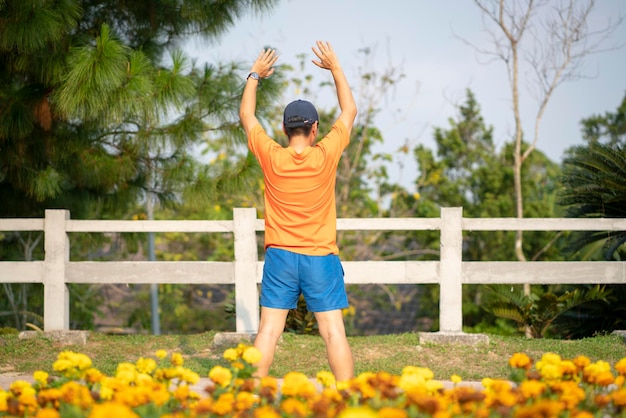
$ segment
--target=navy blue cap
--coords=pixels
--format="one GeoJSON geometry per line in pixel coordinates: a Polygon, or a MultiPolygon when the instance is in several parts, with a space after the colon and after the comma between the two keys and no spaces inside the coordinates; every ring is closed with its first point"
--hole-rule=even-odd
{"type": "Polygon", "coordinates": [[[313,104],[307,101],[301,100],[297,100],[292,102],[285,107],[284,114],[283,123],[286,128],[291,128],[307,126],[312,124],[319,120],[318,114],[313,104]]]}

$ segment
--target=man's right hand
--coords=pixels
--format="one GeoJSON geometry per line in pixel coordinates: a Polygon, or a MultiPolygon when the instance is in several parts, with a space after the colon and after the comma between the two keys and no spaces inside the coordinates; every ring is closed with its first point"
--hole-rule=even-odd
{"type": "Polygon", "coordinates": [[[330,70],[335,83],[339,105],[341,112],[338,118],[346,127],[350,134],[357,113],[357,109],[350,87],[336,55],[329,42],[316,41],[317,49],[315,47],[311,48],[320,61],[312,60],[315,65],[321,68],[330,70]]]}
{"type": "Polygon", "coordinates": [[[266,78],[270,76],[274,73],[274,65],[279,57],[276,54],[276,50],[272,49],[265,49],[259,54],[250,71],[258,73],[260,78],[266,78]]]}

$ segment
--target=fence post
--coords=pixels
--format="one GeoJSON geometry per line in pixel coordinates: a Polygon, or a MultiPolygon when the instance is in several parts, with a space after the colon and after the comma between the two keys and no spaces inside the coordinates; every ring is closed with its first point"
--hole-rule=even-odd
{"type": "Polygon", "coordinates": [[[66,231],[66,221],[71,217],[68,210],[47,210],[45,211],[44,234],[44,250],[45,250],[43,283],[44,287],[44,331],[69,330],[69,291],[65,281],[66,266],[69,261],[70,248],[69,241],[66,231]]]}
{"type": "Polygon", "coordinates": [[[234,222],[234,246],[235,264],[234,268],[235,282],[236,328],[236,333],[256,333],[259,325],[259,301],[257,285],[257,271],[258,255],[255,226],[256,218],[256,208],[234,208],[233,218],[234,222]]]}
{"type": "Polygon", "coordinates": [[[440,332],[447,333],[462,333],[462,283],[461,279],[462,273],[462,207],[441,208],[440,255],[440,332]]]}

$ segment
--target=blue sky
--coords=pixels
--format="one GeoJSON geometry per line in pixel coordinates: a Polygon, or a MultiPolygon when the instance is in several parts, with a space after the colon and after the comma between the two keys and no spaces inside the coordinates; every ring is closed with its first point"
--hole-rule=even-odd
{"type": "MultiPolygon", "coordinates": [[[[405,144],[412,147],[420,143],[434,149],[433,127],[447,127],[449,118],[455,116],[455,105],[463,102],[467,88],[474,92],[486,124],[494,126],[494,138],[498,146],[509,140],[514,130],[509,87],[504,64],[500,61],[492,61],[461,40],[463,38],[480,47],[488,48],[492,45],[477,7],[471,0],[387,0],[304,1],[284,0],[267,15],[249,15],[236,22],[234,27],[214,44],[196,43],[189,44],[188,51],[199,61],[220,62],[232,60],[251,64],[263,47],[270,46],[277,49],[282,63],[298,64],[297,55],[304,53],[313,58],[310,48],[317,39],[331,41],[358,99],[359,95],[358,73],[364,64],[363,55],[358,50],[367,47],[374,51],[367,70],[380,71],[394,65],[407,76],[380,101],[381,110],[375,122],[386,138],[381,150],[392,153],[405,144]]],[[[585,77],[559,86],[553,95],[541,123],[538,148],[556,162],[560,162],[565,148],[583,143],[580,133],[580,120],[595,114],[615,111],[626,93],[626,47],[588,56],[581,72],[585,77]]],[[[590,21],[594,28],[600,28],[626,14],[626,0],[598,0],[590,21]]],[[[411,155],[397,158],[390,171],[391,180],[407,185],[415,179],[415,163],[411,155]]],[[[533,132],[537,103],[526,85],[521,85],[523,120],[526,138],[530,138],[533,132]]],[[[626,42],[626,22],[604,44],[607,48],[626,42]]],[[[308,61],[305,72],[316,76],[318,81],[331,76],[308,61]]],[[[335,104],[334,96],[309,98],[321,106],[335,104]]]]}

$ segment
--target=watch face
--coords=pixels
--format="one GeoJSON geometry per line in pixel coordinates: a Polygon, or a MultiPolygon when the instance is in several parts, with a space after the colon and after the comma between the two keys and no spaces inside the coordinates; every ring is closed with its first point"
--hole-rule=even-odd
{"type": "Polygon", "coordinates": [[[256,80],[259,80],[259,74],[255,72],[253,72],[249,74],[248,78],[252,78],[256,80]]]}

